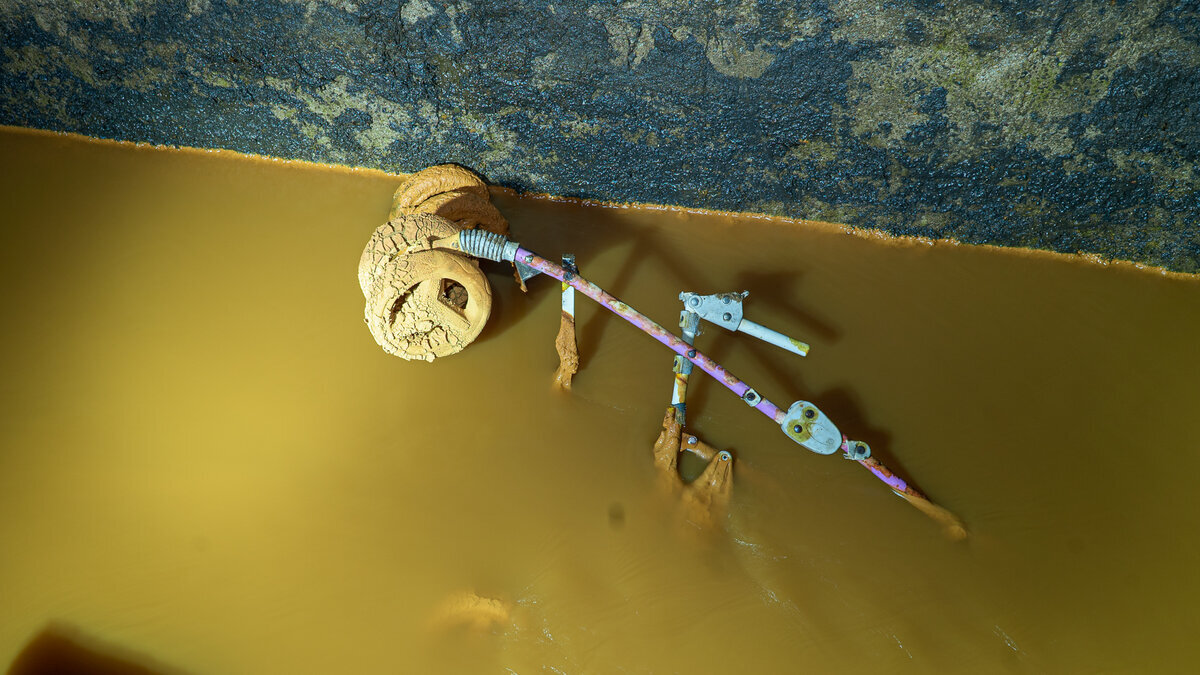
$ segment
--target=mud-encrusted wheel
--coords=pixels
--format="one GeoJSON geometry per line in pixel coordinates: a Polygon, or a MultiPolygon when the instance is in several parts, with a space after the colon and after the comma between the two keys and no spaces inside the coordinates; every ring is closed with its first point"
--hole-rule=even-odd
{"type": "Polygon", "coordinates": [[[480,228],[499,234],[508,234],[508,223],[491,202],[488,186],[481,178],[469,170],[460,166],[447,164],[430,167],[408,176],[395,191],[389,219],[395,219],[404,215],[422,213],[440,216],[456,223],[460,229],[480,228]]]}
{"type": "Polygon", "coordinates": [[[469,169],[455,165],[437,165],[409,175],[397,188],[388,222],[375,231],[362,256],[358,270],[359,282],[366,299],[365,319],[378,344],[388,353],[408,359],[429,361],[461,351],[478,336],[491,311],[491,290],[476,260],[441,249],[406,254],[408,246],[452,235],[464,229],[479,228],[504,235],[509,224],[490,201],[487,183],[469,169]]]}
{"type": "Polygon", "coordinates": [[[372,335],[386,352],[406,359],[429,361],[461,351],[479,335],[490,313],[491,289],[477,262],[465,256],[442,250],[431,250],[408,254],[404,251],[412,244],[451,235],[461,228],[440,216],[418,213],[405,215],[390,221],[376,230],[361,257],[358,273],[360,285],[366,299],[365,318],[372,335]]]}

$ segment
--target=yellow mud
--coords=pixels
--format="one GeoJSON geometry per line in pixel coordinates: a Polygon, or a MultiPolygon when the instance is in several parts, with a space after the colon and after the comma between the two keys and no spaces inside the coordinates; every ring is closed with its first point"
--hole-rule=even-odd
{"type": "Polygon", "coordinates": [[[585,275],[667,326],[679,316],[678,292],[750,290],[745,316],[811,344],[807,359],[709,327],[696,344],[779,405],[809,399],[936,502],[963,518],[971,536],[958,543],[853,462],[810,454],[702,374],[695,376],[688,428],[737,457],[726,532],[702,545],[676,535],[672,507],[658,496],[651,452],[672,387],[671,353],[577,295],[580,370],[568,395],[552,388],[560,285],[537,277],[522,295],[505,267],[485,267],[494,290],[492,316],[471,348],[428,365],[383,354],[364,325],[355,268],[370,233],[387,218],[396,177],[209,153],[169,151],[2,130],[0,368],[0,667],[30,644],[60,644],[46,627],[67,626],[159,673],[528,672],[1181,672],[1199,660],[1200,428],[1196,394],[1200,371],[1200,284],[1193,278],[1063,256],[860,236],[829,226],[687,211],[588,207],[492,192],[516,239],[551,259],[574,252],[585,275]]]}
{"type": "Polygon", "coordinates": [[[579,362],[574,316],[567,314],[565,311],[561,313],[559,330],[555,340],[555,349],[559,358],[559,364],[555,372],[553,380],[556,386],[565,391],[570,391],[573,376],[578,372],[579,362]]]}

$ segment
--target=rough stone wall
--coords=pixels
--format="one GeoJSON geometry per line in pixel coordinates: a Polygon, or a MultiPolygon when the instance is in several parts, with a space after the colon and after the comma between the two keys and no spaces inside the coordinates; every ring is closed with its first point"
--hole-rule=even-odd
{"type": "Polygon", "coordinates": [[[493,181],[520,189],[606,200],[653,202],[830,220],[906,234],[1094,253],[1200,272],[1200,2],[1193,0],[829,0],[809,3],[768,0],[633,0],[589,3],[582,0],[88,0],[0,0],[0,123],[79,132],[101,137],[219,148],[404,171],[450,160],[475,168],[493,181]]]}

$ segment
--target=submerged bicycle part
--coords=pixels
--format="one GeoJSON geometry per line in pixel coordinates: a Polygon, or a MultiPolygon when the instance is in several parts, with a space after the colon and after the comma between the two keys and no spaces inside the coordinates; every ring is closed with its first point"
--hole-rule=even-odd
{"type": "Polygon", "coordinates": [[[825,455],[832,454],[841,446],[842,438],[838,429],[829,418],[814,405],[805,401],[797,401],[791,405],[780,423],[782,430],[795,442],[816,453],[825,455]]]}
{"type": "Polygon", "coordinates": [[[787,436],[805,447],[821,454],[830,454],[840,447],[848,459],[854,459],[922,512],[939,521],[950,536],[957,539],[965,537],[966,531],[959,519],[947,510],[934,504],[923,494],[898,477],[875,458],[870,457],[869,447],[864,443],[849,440],[810,403],[798,401],[786,410],[781,409],[687,342],[672,334],[658,324],[590,281],[544,258],[501,235],[479,230],[470,230],[439,238],[432,238],[409,247],[406,251],[412,253],[434,249],[447,249],[498,262],[512,262],[523,280],[542,273],[566,283],[635,326],[714,378],[753,408],[779,424],[787,436]],[[839,435],[840,443],[829,449],[839,435]]]}
{"type": "MultiPolygon", "coordinates": [[[[673,361],[673,368],[674,378],[671,405],[676,409],[676,417],[681,425],[685,424],[686,416],[686,398],[689,379],[693,368],[691,361],[681,355],[675,354],[673,361]]],[[[696,337],[701,333],[700,318],[698,314],[685,310],[680,314],[680,325],[683,335],[683,341],[688,345],[693,345],[696,337]]]]}
{"type": "MultiPolygon", "coordinates": [[[[742,332],[801,356],[806,356],[811,347],[807,344],[744,318],[743,302],[750,292],[704,295],[688,292],[681,293],[679,297],[684,306],[680,320],[685,342],[691,346],[700,330],[699,323],[701,319],[730,330],[742,332]]],[[[861,460],[870,456],[870,448],[866,443],[850,440],[841,435],[836,426],[814,405],[805,401],[799,401],[791,405],[783,418],[777,420],[786,435],[801,446],[816,453],[828,455],[842,449],[848,459],[861,460]]],[[[681,356],[676,355],[674,363],[675,380],[672,395],[672,404],[682,420],[686,413],[686,392],[692,364],[681,356]]],[[[757,393],[750,390],[742,398],[755,397],[757,393]]]]}
{"type": "Polygon", "coordinates": [[[702,529],[711,529],[720,519],[728,504],[731,492],[734,463],[733,455],[726,451],[718,451],[699,440],[696,436],[685,431],[674,407],[667,407],[661,431],[653,447],[654,464],[662,483],[669,493],[678,497],[682,517],[702,529]],[[700,475],[690,483],[685,483],[679,471],[678,463],[681,453],[687,451],[701,456],[707,463],[700,475]]]}
{"type": "Polygon", "coordinates": [[[372,336],[387,353],[409,360],[429,361],[459,352],[479,335],[490,313],[492,299],[490,287],[476,260],[449,251],[433,250],[409,254],[404,252],[408,245],[431,235],[443,235],[456,232],[458,227],[450,221],[430,214],[409,214],[389,221],[374,232],[360,259],[359,280],[366,301],[364,315],[372,336]]]}
{"type": "MultiPolygon", "coordinates": [[[[555,374],[555,385],[564,390],[570,390],[573,375],[578,371],[579,361],[574,312],[574,288],[565,282],[561,282],[562,293],[560,327],[554,344],[559,357],[559,366],[555,374]]],[[[564,270],[573,273],[577,273],[574,255],[565,253],[562,257],[564,270]]]]}
{"type": "MultiPolygon", "coordinates": [[[[479,230],[468,230],[410,246],[408,252],[416,252],[433,249],[449,249],[477,257],[500,262],[509,262],[532,271],[531,276],[542,273],[565,282],[657,340],[711,376],[753,408],[780,425],[787,419],[787,413],[720,365],[646,316],[588,280],[544,258],[501,235],[479,230]]],[[[824,450],[825,445],[797,443],[813,451],[824,450]]],[[[840,446],[849,453],[850,441],[844,438],[840,446]]]]}
{"type": "Polygon", "coordinates": [[[388,222],[376,229],[364,250],[358,266],[359,283],[365,299],[364,318],[373,337],[386,352],[405,359],[429,361],[461,351],[479,335],[491,309],[491,289],[476,260],[448,251],[408,252],[413,244],[476,227],[503,234],[508,230],[507,222],[490,202],[487,184],[470,170],[454,165],[439,165],[411,174],[396,189],[388,222]]]}
{"type": "Polygon", "coordinates": [[[727,293],[708,295],[701,295],[689,292],[681,293],[679,297],[685,306],[685,310],[696,314],[702,319],[733,332],[741,332],[801,356],[806,356],[810,348],[807,344],[744,318],[742,304],[749,291],[739,293],[727,293]]]}

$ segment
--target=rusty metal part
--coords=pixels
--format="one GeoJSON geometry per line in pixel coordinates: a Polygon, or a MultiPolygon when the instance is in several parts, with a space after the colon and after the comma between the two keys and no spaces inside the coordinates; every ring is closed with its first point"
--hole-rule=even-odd
{"type": "Polygon", "coordinates": [[[961,540],[966,538],[967,532],[963,521],[947,509],[932,502],[928,497],[905,482],[875,458],[870,457],[857,461],[891,487],[896,494],[941,525],[946,536],[955,540],[961,540]]]}
{"type": "MultiPolygon", "coordinates": [[[[465,252],[474,256],[492,260],[513,262],[518,268],[522,265],[568,284],[652,337],[711,376],[751,406],[783,427],[786,434],[798,443],[819,436],[798,420],[815,419],[820,410],[803,401],[796,402],[789,411],[782,410],[714,361],[658,324],[587,279],[575,274],[503,237],[473,230],[469,236],[459,235],[431,243],[436,247],[465,252]],[[812,417],[803,414],[811,407],[812,417]]],[[[830,423],[821,427],[820,442],[815,451],[831,454],[841,447],[847,457],[856,460],[924,513],[942,522],[952,537],[963,538],[967,533],[960,520],[948,511],[934,504],[924,495],[908,486],[877,460],[869,458],[869,448],[866,444],[841,437],[841,444],[829,448],[825,438],[831,438],[830,423]]],[[[676,420],[677,408],[669,407],[663,430],[655,447],[655,462],[663,471],[669,462],[674,467],[675,457],[668,451],[672,442],[678,447],[678,434],[682,423],[676,420]]]]}
{"type": "MultiPolygon", "coordinates": [[[[682,424],[686,424],[686,403],[689,378],[693,369],[692,362],[677,353],[673,359],[673,372],[672,405],[676,410],[677,417],[682,424]]],[[[695,338],[701,333],[700,318],[698,314],[685,309],[681,313],[679,322],[682,332],[682,340],[689,345],[694,345],[695,338]]]]}
{"type": "MultiPolygon", "coordinates": [[[[590,281],[577,274],[568,275],[560,266],[512,242],[496,238],[489,243],[494,255],[483,255],[482,247],[468,246],[460,249],[473,255],[495,260],[510,260],[569,284],[582,293],[652,337],[708,374],[756,410],[778,423],[783,420],[785,412],[750,387],[715,361],[668,331],[662,326],[590,281]]],[[[460,239],[457,245],[461,247],[465,239],[460,239]]]]}

